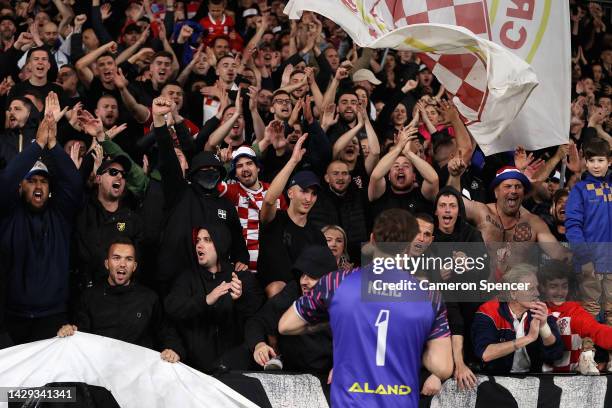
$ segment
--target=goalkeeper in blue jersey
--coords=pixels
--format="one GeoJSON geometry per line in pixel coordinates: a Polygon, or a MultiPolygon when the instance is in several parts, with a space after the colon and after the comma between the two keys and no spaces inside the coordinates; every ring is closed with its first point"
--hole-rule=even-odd
{"type": "MultiPolygon", "coordinates": [[[[333,350],[334,368],[331,390],[331,401],[333,407],[417,407],[419,400],[419,377],[421,365],[443,381],[452,375],[453,368],[450,333],[444,304],[439,293],[422,291],[418,287],[418,281],[412,274],[396,269],[384,271],[384,275],[373,273],[372,265],[349,271],[337,271],[323,277],[308,295],[302,296],[284,314],[279,323],[279,333],[284,334],[299,334],[314,330],[323,323],[330,321],[333,338],[333,350]],[[415,282],[415,290],[403,291],[392,297],[384,293],[371,293],[369,281],[382,278],[390,282],[415,282]]],[[[375,223],[371,237],[376,256],[392,257],[397,253],[405,251],[418,232],[417,220],[406,210],[392,209],[380,214],[375,223]],[[406,243],[390,253],[385,243],[406,243]]]]}

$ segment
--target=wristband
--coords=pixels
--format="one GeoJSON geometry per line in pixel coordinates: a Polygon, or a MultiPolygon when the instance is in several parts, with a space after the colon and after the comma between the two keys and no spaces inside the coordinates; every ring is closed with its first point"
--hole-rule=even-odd
{"type": "Polygon", "coordinates": [[[542,338],[546,338],[553,334],[548,324],[546,323],[544,326],[540,327],[539,332],[539,333],[542,338]]]}

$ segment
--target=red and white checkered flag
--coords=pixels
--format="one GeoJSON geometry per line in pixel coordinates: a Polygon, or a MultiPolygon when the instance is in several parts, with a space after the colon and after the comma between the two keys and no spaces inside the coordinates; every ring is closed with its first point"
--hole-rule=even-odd
{"type": "Polygon", "coordinates": [[[419,56],[449,93],[454,95],[453,99],[472,134],[485,154],[497,153],[496,141],[517,115],[531,92],[538,84],[535,73],[527,63],[489,39],[490,32],[486,0],[291,0],[284,11],[292,18],[299,18],[302,11],[312,11],[331,19],[343,28],[360,47],[387,48],[418,52],[419,56]]]}

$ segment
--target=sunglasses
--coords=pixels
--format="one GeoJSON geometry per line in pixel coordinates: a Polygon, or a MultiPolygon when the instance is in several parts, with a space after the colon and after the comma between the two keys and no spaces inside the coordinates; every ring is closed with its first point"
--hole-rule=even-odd
{"type": "Polygon", "coordinates": [[[112,177],[114,177],[118,175],[119,173],[124,179],[126,176],[126,175],[125,171],[114,168],[108,168],[102,172],[102,174],[107,173],[112,177]]]}

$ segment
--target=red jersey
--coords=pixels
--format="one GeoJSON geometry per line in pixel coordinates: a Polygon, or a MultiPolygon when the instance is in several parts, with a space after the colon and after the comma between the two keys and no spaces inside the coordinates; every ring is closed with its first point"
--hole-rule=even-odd
{"type": "Polygon", "coordinates": [[[565,372],[573,372],[577,371],[579,359],[582,349],[582,338],[589,337],[599,346],[608,350],[612,350],[612,327],[597,322],[592,315],[587,312],[578,302],[568,301],[558,306],[548,302],[549,313],[557,319],[557,323],[565,349],[562,359],[556,361],[552,367],[545,364],[542,371],[565,372]]]}
{"type": "Polygon", "coordinates": [[[212,42],[216,37],[225,36],[229,38],[230,44],[230,48],[232,52],[241,51],[243,47],[243,40],[235,30],[235,24],[232,17],[224,14],[223,15],[220,20],[214,20],[209,14],[200,20],[199,23],[207,34],[204,38],[204,43],[206,46],[210,46],[212,42]]]}
{"type": "MultiPolygon", "coordinates": [[[[238,182],[233,182],[228,184],[224,195],[236,208],[239,217],[250,258],[249,269],[252,272],[257,272],[257,262],[259,251],[259,215],[264,198],[269,188],[269,184],[261,181],[261,187],[257,190],[250,189],[238,182]]],[[[277,209],[287,210],[287,204],[283,194],[276,202],[277,209]]]]}

